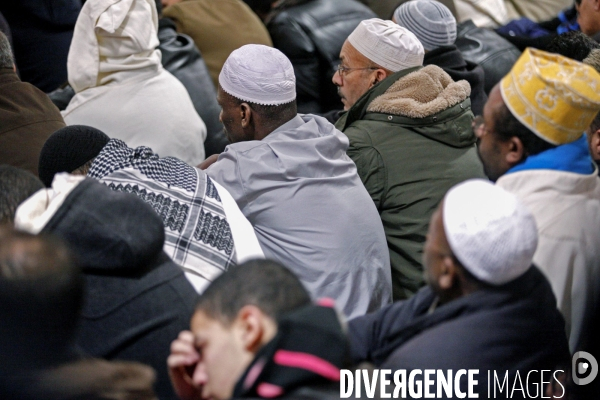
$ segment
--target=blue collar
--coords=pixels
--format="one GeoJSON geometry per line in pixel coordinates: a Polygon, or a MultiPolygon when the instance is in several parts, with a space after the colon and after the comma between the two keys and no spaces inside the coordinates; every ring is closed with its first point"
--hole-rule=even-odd
{"type": "Polygon", "coordinates": [[[589,151],[587,139],[585,133],[581,138],[573,142],[567,144],[561,145],[532,156],[528,156],[524,162],[510,169],[506,174],[522,171],[544,169],[569,172],[588,175],[593,173],[595,169],[589,151]]]}

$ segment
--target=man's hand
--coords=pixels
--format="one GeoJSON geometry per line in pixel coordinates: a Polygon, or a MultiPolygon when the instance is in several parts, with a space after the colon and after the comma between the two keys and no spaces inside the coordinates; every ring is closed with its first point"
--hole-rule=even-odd
{"type": "Polygon", "coordinates": [[[169,373],[173,388],[181,400],[202,400],[201,393],[202,388],[195,386],[192,379],[195,367],[200,360],[200,355],[196,350],[194,346],[194,337],[191,331],[181,331],[177,339],[172,342],[171,347],[171,353],[166,361],[169,369],[169,373]]]}
{"type": "Polygon", "coordinates": [[[219,156],[219,154],[213,154],[197,166],[198,169],[204,170],[211,166],[214,162],[216,162],[219,156]]]}

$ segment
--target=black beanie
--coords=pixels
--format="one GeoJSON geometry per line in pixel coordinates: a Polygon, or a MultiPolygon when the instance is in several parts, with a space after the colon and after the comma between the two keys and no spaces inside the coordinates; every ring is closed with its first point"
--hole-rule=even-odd
{"type": "Polygon", "coordinates": [[[95,128],[82,125],[72,125],[59,129],[48,138],[43,147],[40,154],[39,161],[38,172],[40,180],[48,187],[50,187],[55,174],[62,172],[72,172],[97,156],[110,139],[106,134],[95,128]]]}

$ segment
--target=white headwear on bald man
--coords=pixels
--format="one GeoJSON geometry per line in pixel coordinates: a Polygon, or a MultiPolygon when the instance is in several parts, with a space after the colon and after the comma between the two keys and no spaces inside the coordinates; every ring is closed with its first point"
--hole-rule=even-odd
{"type": "Polygon", "coordinates": [[[290,103],[296,99],[296,80],[292,65],[288,58],[279,50],[263,45],[250,44],[233,51],[226,61],[219,75],[219,84],[224,91],[234,97],[243,101],[263,105],[280,105],[290,103]]]}
{"type": "Polygon", "coordinates": [[[454,187],[445,195],[443,209],[443,222],[446,235],[452,251],[461,264],[473,275],[481,281],[494,285],[501,285],[520,277],[530,268],[538,241],[537,229],[534,217],[515,196],[501,188],[485,180],[468,180],[454,187]]]}
{"type": "Polygon", "coordinates": [[[422,66],[424,57],[424,49],[421,43],[414,34],[405,28],[398,25],[391,21],[386,21],[374,18],[361,22],[348,38],[349,43],[358,51],[367,58],[380,66],[393,72],[395,72],[413,67],[422,66]]]}

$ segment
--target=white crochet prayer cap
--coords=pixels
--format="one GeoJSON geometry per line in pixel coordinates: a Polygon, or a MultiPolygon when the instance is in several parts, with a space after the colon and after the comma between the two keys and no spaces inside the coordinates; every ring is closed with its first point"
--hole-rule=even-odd
{"type": "Polygon", "coordinates": [[[234,97],[243,101],[263,105],[278,105],[290,103],[296,99],[296,83],[294,71],[291,62],[281,51],[267,46],[251,44],[243,46],[232,52],[226,61],[219,75],[219,84],[224,91],[234,97]]]}
{"type": "Polygon", "coordinates": [[[457,34],[456,20],[449,9],[444,5],[437,1],[433,0],[413,0],[402,4],[398,7],[394,13],[394,18],[397,24],[406,28],[413,33],[420,41],[425,49],[429,51],[441,46],[450,45],[454,44],[457,34]]]}
{"type": "Polygon", "coordinates": [[[468,271],[480,280],[493,285],[500,285],[516,279],[529,269],[538,243],[537,229],[534,217],[515,196],[501,188],[485,180],[468,180],[452,188],[445,196],[443,208],[443,223],[447,238],[454,255],[468,271]]]}
{"type": "Polygon", "coordinates": [[[377,18],[373,18],[361,22],[348,38],[349,43],[358,51],[367,58],[373,62],[393,72],[395,72],[413,67],[422,66],[424,57],[424,49],[422,45],[415,35],[405,28],[398,25],[391,21],[385,21],[377,18]]]}

